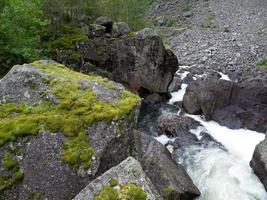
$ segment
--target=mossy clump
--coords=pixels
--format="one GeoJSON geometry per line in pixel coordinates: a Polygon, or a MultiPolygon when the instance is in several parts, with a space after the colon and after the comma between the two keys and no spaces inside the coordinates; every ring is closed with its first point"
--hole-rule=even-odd
{"type": "Polygon", "coordinates": [[[264,70],[267,70],[267,58],[263,58],[265,59],[262,59],[258,65],[258,67],[264,70]]]}
{"type": "Polygon", "coordinates": [[[57,50],[61,50],[74,49],[77,42],[88,39],[86,35],[80,34],[67,34],[49,43],[48,47],[48,51],[52,53],[56,52],[57,50]]]}
{"type": "Polygon", "coordinates": [[[3,165],[6,170],[18,171],[17,170],[17,169],[19,165],[18,161],[12,158],[11,154],[8,153],[4,155],[3,161],[3,165]]]}
{"type": "Polygon", "coordinates": [[[20,170],[19,166],[19,162],[15,159],[13,158],[14,156],[8,153],[6,154],[5,154],[3,159],[2,162],[3,165],[5,170],[10,171],[10,175],[8,176],[0,176],[0,192],[4,190],[5,190],[9,189],[18,184],[22,181],[24,177],[24,173],[20,170]]]}
{"type": "Polygon", "coordinates": [[[71,138],[64,144],[62,155],[62,160],[76,168],[78,168],[82,163],[85,168],[89,168],[91,164],[92,157],[94,152],[93,148],[91,147],[86,134],[84,133],[80,133],[77,137],[71,138]]]}
{"type": "Polygon", "coordinates": [[[102,188],[102,189],[97,196],[94,197],[93,200],[145,200],[147,199],[147,195],[145,191],[139,186],[135,184],[131,183],[128,183],[122,186],[123,187],[118,187],[112,186],[111,182],[109,185],[102,188]]]}
{"type": "Polygon", "coordinates": [[[91,88],[83,89],[78,81],[86,81],[100,84],[109,89],[113,89],[114,86],[106,79],[95,76],[88,76],[71,70],[63,65],[55,63],[45,65],[40,62],[36,62],[31,65],[46,73],[47,73],[49,78],[44,79],[45,83],[49,84],[50,92],[59,102],[56,104],[47,100],[35,105],[29,105],[25,103],[17,104],[12,103],[0,104],[0,116],[1,120],[0,129],[0,146],[9,141],[15,141],[18,137],[25,136],[36,135],[40,132],[48,131],[54,133],[62,133],[69,138],[64,147],[62,155],[63,161],[75,167],[82,165],[89,168],[92,158],[93,150],[90,146],[90,142],[86,136],[86,128],[99,121],[103,121],[110,122],[114,120],[118,120],[127,115],[138,105],[140,101],[139,97],[125,90],[119,100],[113,103],[107,103],[98,99],[91,88]]]}

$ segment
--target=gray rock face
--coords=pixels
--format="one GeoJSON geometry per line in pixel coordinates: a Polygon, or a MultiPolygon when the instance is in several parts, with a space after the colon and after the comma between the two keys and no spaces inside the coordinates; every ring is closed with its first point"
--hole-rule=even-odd
{"type": "Polygon", "coordinates": [[[265,74],[262,74],[257,77],[245,80],[238,83],[235,83],[220,79],[216,76],[209,76],[204,79],[194,81],[189,84],[183,100],[183,105],[187,112],[194,114],[204,114],[208,120],[212,119],[223,125],[233,128],[245,128],[255,130],[261,132],[266,132],[267,128],[267,81],[266,83],[267,78],[265,74]]]}
{"type": "Polygon", "coordinates": [[[258,144],[255,149],[250,165],[255,173],[263,184],[265,188],[266,192],[267,190],[267,138],[265,138],[265,140],[258,144]]]}
{"type": "MultiPolygon", "coordinates": [[[[178,70],[178,60],[171,50],[165,49],[162,39],[150,30],[144,30],[135,34],[128,34],[129,30],[127,24],[122,22],[120,23],[116,23],[112,29],[112,36],[106,34],[102,37],[91,36],[88,40],[80,41],[77,45],[77,50],[82,53],[79,61],[74,63],[74,69],[80,71],[84,69],[85,72],[92,71],[96,68],[98,68],[109,73],[112,79],[125,85],[125,86],[133,91],[139,92],[145,90],[146,92],[145,97],[149,94],[155,93],[162,94],[168,94],[168,87],[173,78],[173,74],[178,70]]],[[[67,61],[63,60],[59,62],[65,63],[67,61]]]]}
{"type": "Polygon", "coordinates": [[[152,182],[157,190],[161,195],[165,199],[191,200],[200,195],[199,191],[193,183],[191,179],[183,168],[183,167],[177,164],[172,160],[171,155],[167,149],[163,145],[157,141],[152,137],[140,132],[136,132],[135,135],[134,155],[140,162],[145,172],[152,182]],[[169,192],[165,192],[168,190],[169,188],[169,192]]]}
{"type": "MultiPolygon", "coordinates": [[[[139,109],[138,105],[127,114],[121,118],[113,120],[109,122],[105,120],[96,121],[90,126],[84,124],[85,128],[84,132],[88,140],[88,144],[94,149],[91,166],[87,169],[81,165],[78,168],[72,167],[62,160],[62,152],[63,146],[73,137],[68,137],[62,133],[57,131],[41,130],[31,137],[25,133],[23,137],[17,138],[0,145],[0,177],[7,172],[2,166],[2,161],[5,154],[16,148],[15,158],[19,161],[19,166],[25,175],[22,183],[15,185],[10,189],[4,191],[0,191],[0,196],[6,200],[21,199],[25,199],[33,193],[39,193],[43,199],[47,198],[53,200],[70,199],[76,195],[90,181],[110,168],[118,164],[128,156],[128,150],[130,146],[133,135],[133,129],[136,125],[139,109]]],[[[71,71],[67,68],[53,61],[38,61],[36,63],[13,67],[11,71],[0,81],[0,105],[3,106],[8,103],[14,103],[18,104],[25,103],[30,106],[40,104],[45,101],[51,102],[54,105],[58,105],[60,101],[56,96],[51,85],[45,81],[60,78],[65,78],[64,74],[49,73],[38,68],[35,64],[41,65],[46,67],[53,71],[54,67],[63,68],[70,73],[74,73],[75,79],[66,79],[70,85],[74,81],[80,87],[82,91],[90,90],[95,95],[97,102],[101,102],[107,104],[114,104],[123,98],[122,94],[125,90],[122,85],[112,82],[107,81],[110,87],[96,80],[83,78],[85,76],[71,71]]],[[[14,113],[12,117],[16,120],[16,116],[20,116],[19,110],[18,113],[14,113]]],[[[63,119],[60,112],[58,120],[63,120],[63,119]]],[[[77,149],[70,153],[76,153],[77,149]]],[[[92,115],[89,110],[88,116],[92,115]]],[[[41,121],[38,123],[45,123],[45,121],[41,121]]],[[[91,101],[89,96],[87,101],[91,101]]]]}
{"type": "Polygon", "coordinates": [[[140,38],[138,32],[136,38],[129,38],[115,42],[112,55],[113,55],[113,67],[114,69],[113,74],[114,80],[127,84],[131,88],[137,91],[143,88],[147,89],[151,93],[168,93],[168,86],[172,79],[174,74],[178,68],[178,62],[174,54],[170,50],[166,50],[160,37],[153,35],[145,35],[140,38]]]}
{"type": "Polygon", "coordinates": [[[158,193],[154,186],[142,168],[142,167],[138,161],[131,157],[129,157],[121,163],[119,165],[112,168],[99,177],[94,180],[87,185],[74,199],[75,200],[93,200],[94,196],[98,194],[101,190],[103,187],[107,186],[112,179],[114,179],[118,181],[118,186],[122,186],[128,183],[133,183],[143,188],[147,195],[147,199],[150,200],[163,200],[163,199],[158,193]]]}
{"type": "Polygon", "coordinates": [[[188,132],[192,129],[196,129],[199,125],[200,127],[200,123],[189,117],[181,116],[177,116],[177,114],[173,113],[168,113],[160,116],[157,121],[156,127],[158,134],[162,135],[163,134],[174,137],[179,135],[182,134],[191,134],[188,132]]]}

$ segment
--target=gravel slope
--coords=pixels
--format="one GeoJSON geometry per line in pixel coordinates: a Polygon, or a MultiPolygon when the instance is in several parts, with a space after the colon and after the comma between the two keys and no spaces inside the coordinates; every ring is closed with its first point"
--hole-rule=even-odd
{"type": "Polygon", "coordinates": [[[232,75],[233,78],[245,76],[258,73],[257,65],[262,59],[267,57],[267,0],[201,0],[197,1],[191,0],[158,0],[152,6],[149,12],[148,16],[154,20],[163,16],[170,18],[176,22],[172,27],[159,27],[167,38],[170,46],[174,51],[182,65],[194,65],[217,69],[232,75]]]}

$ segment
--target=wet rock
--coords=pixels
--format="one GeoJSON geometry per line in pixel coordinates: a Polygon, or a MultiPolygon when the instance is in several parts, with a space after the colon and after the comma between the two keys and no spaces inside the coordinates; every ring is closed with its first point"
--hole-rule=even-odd
{"type": "Polygon", "coordinates": [[[144,101],[149,104],[156,104],[162,102],[162,98],[159,94],[155,93],[153,94],[151,94],[146,97],[144,101]]]}
{"type": "Polygon", "coordinates": [[[189,68],[189,71],[193,74],[201,75],[205,72],[200,68],[196,67],[193,67],[189,68]]]}
{"type": "Polygon", "coordinates": [[[144,101],[142,101],[138,122],[138,130],[139,130],[148,134],[158,136],[154,134],[156,133],[155,126],[156,122],[158,118],[158,117],[165,113],[176,113],[178,112],[178,108],[175,106],[168,104],[162,104],[164,103],[156,104],[149,104],[144,101]]]}
{"type": "Polygon", "coordinates": [[[183,82],[183,80],[179,77],[175,76],[172,81],[168,88],[168,90],[170,93],[173,92],[177,91],[182,88],[181,87],[181,86],[183,82]]]}
{"type": "Polygon", "coordinates": [[[265,138],[265,140],[258,144],[255,149],[250,165],[255,173],[263,184],[265,188],[266,192],[267,190],[267,138],[265,138]]]}
{"type": "Polygon", "coordinates": [[[134,155],[140,162],[145,172],[152,182],[159,193],[166,199],[173,199],[190,200],[200,195],[199,191],[193,183],[191,179],[181,165],[177,164],[172,160],[171,155],[167,149],[163,145],[157,141],[152,137],[140,132],[136,132],[135,135],[134,155]],[[170,189],[170,192],[165,192],[170,189]]]}
{"type": "Polygon", "coordinates": [[[174,137],[179,135],[180,134],[190,134],[190,132],[188,132],[192,129],[196,129],[199,125],[200,126],[199,122],[198,122],[193,119],[189,117],[183,116],[177,116],[177,114],[169,113],[168,113],[160,116],[157,121],[156,128],[157,132],[161,135],[164,134],[168,136],[174,137]]]}
{"type": "Polygon", "coordinates": [[[129,157],[118,165],[112,168],[99,177],[94,180],[87,185],[73,200],[93,200],[95,195],[96,197],[100,192],[104,187],[109,186],[109,182],[117,182],[114,187],[121,187],[125,185],[130,183],[135,184],[143,189],[147,195],[147,199],[156,200],[164,200],[158,193],[154,186],[138,161],[131,157],[129,157]]]}
{"type": "Polygon", "coordinates": [[[216,108],[222,107],[227,105],[229,104],[232,92],[233,83],[225,80],[219,79],[212,77],[207,77],[206,79],[202,80],[197,80],[190,83],[187,88],[183,101],[183,105],[185,109],[188,113],[195,114],[202,114],[202,112],[209,121],[212,117],[212,115],[216,108]]]}
{"type": "Polygon", "coordinates": [[[190,82],[194,81],[194,75],[190,73],[183,79],[183,82],[186,84],[192,83],[190,82]]]}

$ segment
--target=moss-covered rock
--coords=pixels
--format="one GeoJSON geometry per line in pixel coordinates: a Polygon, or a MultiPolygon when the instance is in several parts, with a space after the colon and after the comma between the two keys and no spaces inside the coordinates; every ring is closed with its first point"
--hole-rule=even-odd
{"type": "Polygon", "coordinates": [[[112,168],[96,179],[87,185],[73,200],[164,200],[158,193],[155,189],[153,185],[138,161],[131,157],[129,157],[118,165],[112,168]]]}
{"type": "MultiPolygon", "coordinates": [[[[28,191],[19,189],[13,188],[13,194],[17,194],[17,198],[25,197],[31,192],[41,192],[45,197],[61,199],[73,194],[81,189],[83,179],[87,180],[93,177],[97,173],[101,173],[103,165],[111,167],[117,164],[127,156],[127,151],[122,150],[128,146],[132,130],[135,125],[140,101],[139,97],[127,91],[120,85],[103,78],[91,75],[85,75],[71,70],[63,65],[50,61],[38,61],[31,64],[14,66],[10,72],[0,81],[0,156],[3,160],[7,169],[11,169],[18,163],[8,155],[6,149],[10,146],[21,146],[22,151],[20,156],[23,160],[21,169],[25,175],[26,183],[28,191]],[[108,147],[122,152],[118,159],[114,153],[108,155],[113,162],[106,161],[105,157],[108,147]],[[50,183],[47,187],[35,189],[38,185],[38,179],[43,185],[45,180],[50,183]],[[32,158],[42,158],[38,163],[34,164],[32,158]],[[122,144],[115,147],[111,144],[118,142],[122,144]],[[57,166],[57,175],[52,172],[57,166]],[[48,177],[51,172],[55,178],[48,177]],[[71,184],[64,184],[67,180],[71,184]],[[43,152],[38,150],[43,147],[43,152]],[[48,173],[44,178],[43,173],[48,173]],[[59,187],[54,185],[64,185],[59,187]]],[[[6,199],[11,199],[9,191],[5,191],[6,199]]],[[[11,179],[17,180],[17,176],[11,179]]],[[[20,176],[19,171],[16,175],[20,176]]]]}

